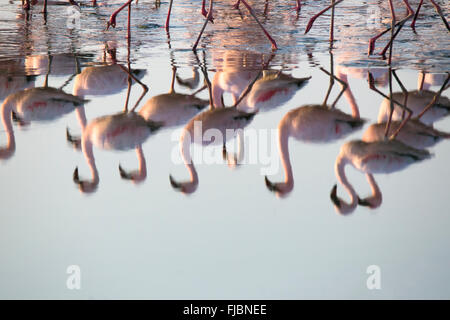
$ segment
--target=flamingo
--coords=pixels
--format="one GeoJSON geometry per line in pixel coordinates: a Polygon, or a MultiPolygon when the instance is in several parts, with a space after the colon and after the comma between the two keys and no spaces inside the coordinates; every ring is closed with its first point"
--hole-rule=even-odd
{"type": "Polygon", "coordinates": [[[311,77],[297,78],[284,74],[277,70],[264,70],[262,77],[255,82],[249,94],[246,99],[246,103],[249,108],[255,110],[270,110],[277,106],[284,104],[292,98],[298,90],[305,86],[308,81],[311,77]]]}
{"type": "MultiPolygon", "coordinates": [[[[429,125],[427,125],[417,119],[410,119],[404,126],[397,136],[396,139],[410,146],[420,149],[430,148],[440,141],[450,138],[450,133],[444,132],[436,129],[429,125]]],[[[386,123],[384,122],[369,125],[361,140],[367,142],[371,142],[383,140],[385,137],[385,131],[386,123]]],[[[391,121],[391,129],[396,130],[401,126],[401,121],[391,121]]]]}
{"type": "Polygon", "coordinates": [[[0,74],[0,101],[2,101],[9,95],[22,90],[28,88],[34,87],[36,78],[36,76],[28,72],[24,72],[25,65],[24,65],[23,61],[19,61],[16,59],[11,60],[5,60],[0,63],[0,69],[2,70],[0,74]]]}
{"type": "Polygon", "coordinates": [[[193,163],[190,150],[191,143],[195,143],[203,145],[208,145],[220,143],[225,144],[227,139],[231,138],[227,131],[232,130],[236,131],[245,127],[251,122],[257,112],[249,113],[239,110],[235,107],[229,107],[225,108],[214,108],[203,112],[192,118],[184,128],[180,140],[180,151],[185,165],[190,175],[190,181],[178,182],[170,175],[169,177],[172,187],[186,194],[191,194],[197,189],[199,181],[197,172],[193,163]],[[208,141],[203,139],[204,133],[211,129],[218,130],[223,138],[221,141],[208,141]],[[197,124],[201,124],[201,130],[196,133],[197,124]],[[201,141],[197,141],[196,135],[201,134],[201,141]]]}
{"type": "Polygon", "coordinates": [[[95,161],[93,150],[93,145],[101,149],[126,151],[134,148],[138,157],[139,169],[130,173],[125,171],[119,163],[119,171],[122,178],[130,180],[134,182],[141,182],[145,180],[147,173],[146,162],[142,148],[142,144],[146,141],[148,137],[159,129],[162,125],[155,122],[146,120],[133,111],[129,112],[125,111],[117,114],[104,116],[92,120],[89,124],[85,125],[82,133],[81,142],[82,150],[91,172],[91,180],[80,180],[78,167],[74,170],[73,177],[74,182],[79,186],[80,190],[85,193],[89,193],[96,190],[99,182],[99,176],[95,161]]]}
{"type": "Polygon", "coordinates": [[[335,163],[335,172],[338,180],[346,190],[350,197],[350,204],[337,196],[337,185],[333,186],[330,196],[336,211],[341,214],[348,214],[353,212],[356,208],[358,204],[369,206],[374,208],[380,205],[381,201],[381,193],[373,178],[373,174],[382,173],[388,174],[402,170],[408,167],[412,164],[431,158],[431,154],[425,149],[417,149],[407,145],[395,139],[390,139],[378,141],[368,142],[360,140],[354,140],[346,143],[342,146],[335,163]],[[360,199],[355,190],[346,177],[345,167],[348,163],[356,169],[366,174],[366,176],[372,189],[372,196],[364,199],[360,199]]]}
{"type": "MultiPolygon", "coordinates": [[[[395,101],[403,101],[407,96],[407,106],[412,112],[412,116],[417,116],[422,112],[425,107],[431,103],[436,95],[436,92],[425,90],[412,90],[414,91],[402,92],[396,92],[392,94],[392,99],[395,101]]],[[[437,120],[450,114],[450,101],[447,97],[441,96],[431,105],[431,108],[421,117],[421,121],[427,124],[431,124],[437,120]]],[[[390,112],[390,102],[389,98],[385,98],[381,104],[378,116],[378,122],[384,122],[388,120],[390,112]]],[[[393,120],[398,120],[402,118],[403,111],[399,107],[400,107],[399,103],[394,103],[395,106],[392,117],[393,120]]]]}
{"type": "Polygon", "coordinates": [[[215,67],[217,71],[214,75],[211,84],[212,95],[215,108],[216,107],[224,107],[223,96],[226,93],[230,93],[232,98],[233,105],[237,102],[239,98],[252,81],[256,79],[260,73],[261,65],[263,64],[261,55],[253,52],[234,50],[218,51],[214,50],[212,59],[215,63],[219,61],[215,67]]]}
{"type": "MultiPolygon", "coordinates": [[[[389,41],[385,47],[380,54],[384,57],[387,50],[390,49],[389,55],[388,64],[391,64],[392,51],[392,47],[393,41],[403,26],[405,22],[411,18],[414,14],[414,11],[409,4],[408,0],[402,0],[407,8],[407,15],[399,21],[397,22],[393,4],[392,0],[388,0],[390,10],[391,14],[391,26],[369,40],[368,51],[369,56],[374,52],[375,44],[376,40],[389,31],[391,31],[391,37],[389,41]],[[396,26],[400,27],[396,31],[394,30],[396,26]]],[[[320,16],[330,9],[332,9],[330,32],[330,43],[334,42],[334,7],[338,4],[344,0],[331,0],[331,5],[327,7],[312,17],[309,21],[305,30],[305,34],[309,32],[313,25],[315,20],[320,16]]],[[[444,16],[440,7],[434,0],[430,0],[438,13],[444,22],[445,26],[450,32],[450,29],[445,17],[444,16]]],[[[412,27],[414,28],[415,21],[417,17],[418,12],[422,4],[423,0],[421,0],[417,11],[413,21],[412,27]]]]}
{"type": "Polygon", "coordinates": [[[330,76],[330,84],[324,102],[320,105],[309,104],[297,108],[290,111],[283,117],[278,126],[278,145],[285,176],[285,181],[278,183],[272,183],[266,175],[265,180],[267,188],[282,197],[288,194],[293,190],[294,182],[292,168],[289,156],[289,137],[302,141],[312,143],[324,143],[340,139],[348,135],[361,128],[366,120],[360,118],[357,104],[347,84],[345,77],[343,80],[322,68],[320,69],[330,76]],[[340,98],[343,93],[349,101],[352,111],[352,115],[347,114],[334,107],[340,98]],[[342,90],[331,105],[327,104],[329,94],[334,84],[335,79],[342,85],[342,90]]]}
{"type": "Polygon", "coordinates": [[[71,112],[78,107],[88,101],[84,99],[67,93],[60,89],[49,87],[41,87],[37,88],[28,88],[10,95],[5,99],[1,107],[1,116],[3,125],[7,135],[7,146],[0,149],[0,159],[10,158],[15,153],[15,141],[12,123],[12,116],[22,124],[26,124],[32,121],[50,121],[61,117],[71,112]]]}
{"type": "MultiPolygon", "coordinates": [[[[138,112],[144,119],[158,122],[164,125],[166,128],[180,125],[185,123],[192,118],[209,104],[209,101],[200,99],[195,96],[199,91],[197,91],[192,94],[184,94],[176,93],[174,89],[174,85],[176,74],[176,68],[173,68],[173,72],[171,86],[169,93],[155,96],[149,99],[145,104],[138,112]]],[[[202,90],[207,87],[203,87],[202,90]]]]}

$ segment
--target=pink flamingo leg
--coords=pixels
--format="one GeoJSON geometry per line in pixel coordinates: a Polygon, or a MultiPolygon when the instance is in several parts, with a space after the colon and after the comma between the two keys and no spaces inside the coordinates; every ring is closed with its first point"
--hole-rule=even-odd
{"type": "MultiPolygon", "coordinates": [[[[109,22],[108,20],[106,30],[108,30],[110,26],[114,28],[115,28],[116,24],[116,17],[118,14],[119,13],[134,0],[129,0],[118,9],[114,12],[113,13],[110,17],[109,22]]],[[[72,1],[74,0],[69,0],[72,1]]]]}
{"type": "Polygon", "coordinates": [[[298,13],[301,9],[301,0],[296,0],[296,7],[295,5],[294,10],[296,10],[298,13]]]}
{"type": "Polygon", "coordinates": [[[193,46],[192,50],[195,51],[197,47],[203,33],[205,29],[208,22],[212,18],[213,0],[210,0],[208,13],[206,17],[205,21],[199,34],[196,41],[193,46]]]}
{"type": "Polygon", "coordinates": [[[450,31],[450,27],[440,7],[434,0],[430,0],[432,4],[435,8],[437,12],[443,21],[443,22],[446,27],[448,31],[450,31]]]}
{"type": "Polygon", "coordinates": [[[235,4],[232,6],[234,10],[235,9],[239,9],[240,1],[241,0],[237,0],[235,4]]]}
{"type": "Polygon", "coordinates": [[[247,8],[249,12],[258,24],[264,33],[271,43],[272,47],[273,51],[274,50],[278,49],[275,41],[270,35],[257,18],[253,10],[249,4],[244,0],[240,0],[246,7],[247,8]]]}
{"type": "Polygon", "coordinates": [[[387,51],[391,44],[391,43],[396,37],[402,28],[405,22],[411,18],[413,16],[414,12],[407,0],[404,0],[405,5],[407,6],[408,13],[409,14],[395,25],[398,25],[399,26],[392,39],[390,39],[390,40],[385,47],[381,52],[380,55],[384,57],[387,51]]]}
{"type": "Polygon", "coordinates": [[[330,5],[312,17],[309,21],[306,28],[305,33],[306,34],[309,32],[313,25],[316,19],[330,9],[334,7],[338,4],[344,0],[337,0],[335,3],[330,5]]]}
{"type": "Polygon", "coordinates": [[[415,24],[420,10],[423,3],[423,0],[420,0],[420,2],[417,9],[412,22],[411,25],[411,27],[414,31],[415,29],[415,24]]]}
{"type": "Polygon", "coordinates": [[[174,0],[170,0],[168,11],[167,18],[166,17],[165,28],[167,32],[169,29],[170,18],[171,12],[173,1],[174,0]]]}
{"type": "Polygon", "coordinates": [[[202,4],[201,13],[204,17],[206,17],[208,12],[206,10],[205,6],[206,0],[202,0],[202,4]]]}
{"type": "MultiPolygon", "coordinates": [[[[368,55],[372,55],[375,48],[376,39],[377,40],[386,33],[391,30],[392,25],[374,37],[369,40],[368,53],[368,55]]],[[[403,0],[406,6],[408,11],[408,15],[403,19],[396,23],[393,27],[401,25],[400,30],[403,25],[414,13],[414,12],[409,4],[408,0],[403,0]]],[[[392,44],[389,42],[382,52],[382,56],[387,50],[387,48],[392,44]]],[[[395,38],[398,33],[398,32],[392,37],[395,38]]],[[[389,0],[390,6],[391,4],[391,0],[389,0]]],[[[391,9],[391,13],[392,15],[392,11],[391,9]]]]}
{"type": "MultiPolygon", "coordinates": [[[[205,6],[206,0],[202,0],[202,4],[201,13],[205,18],[208,14],[208,11],[207,11],[205,6]]],[[[214,22],[213,20],[214,20],[212,15],[211,14],[210,21],[211,23],[215,23],[214,22]]]]}

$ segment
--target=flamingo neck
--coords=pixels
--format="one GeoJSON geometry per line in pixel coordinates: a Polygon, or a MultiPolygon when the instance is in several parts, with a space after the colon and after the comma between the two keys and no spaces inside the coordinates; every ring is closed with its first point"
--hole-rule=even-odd
{"type": "Polygon", "coordinates": [[[358,197],[355,190],[348,180],[345,173],[345,166],[349,163],[348,159],[342,156],[339,156],[336,162],[335,167],[335,172],[338,179],[341,184],[345,189],[350,197],[350,204],[340,199],[341,203],[339,210],[342,213],[349,213],[355,209],[357,205],[358,197]]]}
{"type": "Polygon", "coordinates": [[[15,149],[15,138],[13,130],[11,115],[12,111],[12,108],[7,98],[3,104],[2,103],[1,110],[1,117],[2,123],[7,135],[7,142],[5,147],[0,147],[0,159],[6,159],[10,157],[14,153],[15,149]]]}
{"type": "Polygon", "coordinates": [[[76,116],[80,125],[82,132],[84,132],[86,127],[87,122],[84,105],[82,105],[76,108],[76,116]]]}
{"type": "Polygon", "coordinates": [[[198,175],[193,162],[190,150],[191,143],[190,139],[186,139],[186,136],[189,135],[187,131],[185,131],[181,139],[180,144],[181,153],[183,161],[189,173],[190,177],[190,184],[194,187],[196,187],[198,183],[198,175]]]}
{"type": "Polygon", "coordinates": [[[359,109],[355,98],[348,84],[348,78],[346,74],[340,73],[338,70],[337,75],[337,77],[341,80],[346,83],[347,87],[343,94],[345,98],[349,104],[351,108],[352,113],[352,117],[359,120],[360,116],[359,109]]]}
{"type": "Polygon", "coordinates": [[[146,163],[141,144],[140,146],[136,147],[136,152],[138,160],[139,174],[139,175],[141,179],[145,178],[147,174],[147,170],[146,163]]]}
{"type": "Polygon", "coordinates": [[[372,174],[366,174],[366,177],[371,189],[372,193],[372,195],[366,199],[370,204],[371,209],[372,208],[376,208],[380,206],[382,202],[382,194],[377,183],[376,182],[372,174]]]}
{"type": "Polygon", "coordinates": [[[216,72],[213,79],[212,84],[212,90],[211,88],[213,101],[213,106],[217,108],[222,108],[224,107],[223,100],[223,95],[224,91],[220,84],[220,80],[221,72],[216,72]]]}
{"type": "Polygon", "coordinates": [[[82,142],[82,150],[89,167],[91,172],[92,182],[92,183],[97,184],[99,181],[99,177],[98,173],[93,152],[93,146],[92,142],[83,135],[82,142]]]}
{"type": "Polygon", "coordinates": [[[289,123],[285,122],[282,122],[279,127],[278,131],[279,147],[279,151],[283,168],[284,169],[285,179],[284,183],[286,189],[292,190],[294,184],[292,168],[290,159],[289,154],[289,123]]]}

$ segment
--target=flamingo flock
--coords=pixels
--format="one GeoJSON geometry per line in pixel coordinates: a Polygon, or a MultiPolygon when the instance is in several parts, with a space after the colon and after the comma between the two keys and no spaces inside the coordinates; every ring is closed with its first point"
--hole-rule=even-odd
{"type": "MultiPolygon", "coordinates": [[[[392,58],[392,49],[394,40],[407,21],[412,19],[411,27],[415,32],[415,25],[424,1],[421,0],[416,10],[412,8],[408,0],[402,0],[407,10],[407,14],[399,20],[396,14],[393,0],[387,0],[391,17],[391,26],[387,28],[371,38],[368,43],[368,54],[372,55],[375,49],[376,41],[385,34],[390,31],[391,35],[389,40],[379,54],[386,59],[386,54],[389,49],[388,63],[390,66],[392,58]]],[[[329,39],[331,47],[335,39],[334,33],[335,17],[335,7],[345,0],[330,0],[330,5],[311,17],[305,29],[305,35],[309,32],[317,19],[331,9],[329,39]]],[[[273,50],[279,49],[275,40],[269,32],[259,20],[255,11],[247,0],[238,0],[231,6],[235,9],[239,9],[241,4],[245,7],[269,41],[273,50]]],[[[196,50],[201,40],[201,38],[208,23],[213,23],[214,19],[213,15],[214,5],[214,0],[209,0],[209,6],[206,10],[206,0],[202,0],[200,13],[205,17],[204,23],[191,49],[196,50]]],[[[131,36],[131,4],[139,0],[128,0],[112,13],[107,23],[106,28],[115,27],[117,23],[116,19],[118,14],[126,8],[128,8],[128,40],[131,36]]],[[[22,0],[22,4],[25,10],[30,10],[31,6],[39,3],[39,1],[43,1],[43,13],[47,14],[47,0],[22,0]]],[[[429,0],[442,20],[448,32],[450,32],[450,26],[439,4],[433,0],[429,0]]],[[[164,26],[167,32],[169,31],[171,14],[174,0],[170,0],[166,20],[164,26]]],[[[295,10],[299,12],[302,6],[301,0],[296,0],[295,10]]],[[[73,0],[67,0],[69,4],[77,6],[79,5],[73,0]]],[[[93,0],[91,5],[96,6],[97,2],[93,0]]]]}
{"type": "MultiPolygon", "coordinates": [[[[82,66],[76,54],[51,55],[30,55],[25,60],[25,66],[17,65],[18,70],[27,67],[39,74],[45,74],[44,85],[36,88],[35,74],[13,78],[0,76],[1,118],[7,142],[0,148],[0,160],[13,158],[17,146],[14,133],[14,123],[24,127],[38,121],[53,122],[74,111],[79,123],[79,137],[67,128],[66,135],[67,143],[83,153],[91,178],[82,178],[83,174],[77,164],[71,179],[82,193],[96,192],[100,184],[100,175],[93,148],[124,152],[135,151],[138,160],[137,170],[127,170],[119,163],[118,171],[122,179],[140,183],[146,180],[149,170],[143,145],[152,137],[166,130],[182,129],[179,139],[179,153],[189,176],[188,180],[179,180],[167,172],[170,186],[175,190],[185,194],[195,193],[200,185],[201,174],[196,167],[191,149],[197,144],[208,148],[216,146],[222,147],[224,161],[232,169],[238,168],[244,158],[245,142],[243,134],[262,113],[273,111],[293,100],[311,82],[311,76],[295,77],[284,69],[271,67],[274,51],[267,55],[251,51],[229,50],[213,52],[213,61],[220,61],[213,69],[215,73],[211,80],[205,62],[201,62],[196,50],[207,25],[215,21],[213,1],[202,0],[200,14],[205,20],[192,48],[198,65],[192,66],[192,78],[179,77],[177,64],[171,59],[171,79],[168,90],[144,100],[150,90],[143,80],[147,73],[144,69],[131,69],[129,40],[127,63],[117,61],[115,51],[106,45],[102,62],[82,66]],[[93,103],[87,98],[119,94],[126,90],[123,108],[89,120],[85,112],[93,103]],[[58,89],[49,85],[49,74],[71,77],[58,89]],[[212,130],[224,139],[209,138],[198,141],[191,139],[197,134],[203,136],[212,130]],[[134,86],[140,86],[141,94],[131,107],[130,92],[134,86]],[[239,149],[232,156],[226,144],[234,140],[239,141],[239,149]],[[73,80],[73,92],[68,94],[63,88],[73,80]]],[[[351,214],[359,205],[375,209],[382,204],[382,190],[375,179],[378,174],[392,174],[433,157],[428,149],[449,138],[450,134],[433,126],[435,122],[450,115],[450,100],[443,94],[449,87],[450,73],[442,73],[438,76],[420,71],[417,90],[407,90],[396,71],[390,67],[394,40],[406,22],[412,19],[411,28],[415,27],[423,2],[414,11],[408,0],[402,0],[406,10],[405,16],[398,20],[392,0],[388,1],[392,25],[369,40],[369,54],[373,53],[376,41],[390,30],[391,36],[381,53],[382,57],[389,50],[388,67],[378,70],[367,68],[346,68],[341,63],[335,68],[333,54],[335,9],[344,0],[331,0],[331,4],[309,19],[305,33],[309,32],[318,18],[331,9],[330,34],[330,66],[318,68],[328,77],[328,87],[324,86],[323,103],[316,103],[316,97],[302,97],[302,103],[287,111],[278,121],[278,152],[285,179],[277,183],[269,174],[264,177],[265,188],[279,197],[285,197],[294,191],[294,172],[289,145],[290,138],[297,144],[341,143],[340,151],[333,165],[337,182],[331,189],[330,199],[338,214],[351,214]],[[348,77],[367,78],[369,88],[382,97],[376,122],[369,124],[359,140],[344,141],[348,136],[357,134],[371,120],[361,117],[361,111],[353,93],[348,77]],[[349,165],[365,175],[371,191],[369,196],[362,198],[347,177],[345,169],[349,165]],[[349,201],[337,195],[341,186],[348,193],[349,201]],[[347,111],[338,105],[343,97],[349,107],[347,111]],[[335,84],[341,86],[332,101],[335,84]],[[393,92],[394,80],[402,90],[393,92]],[[440,85],[440,90],[433,91],[432,86],[440,85]],[[387,93],[378,86],[388,87],[387,93]]],[[[247,0],[236,0],[232,8],[245,7],[275,51],[278,46],[247,0]]],[[[128,37],[131,37],[131,7],[133,0],[125,1],[109,18],[106,28],[116,27],[118,14],[128,7],[128,37]]],[[[41,2],[45,15],[50,1],[23,0],[25,11],[41,2]]],[[[435,1],[429,0],[449,31],[448,23],[439,5],[435,1]]],[[[164,28],[169,29],[173,4],[170,0],[164,28]]],[[[300,0],[296,0],[294,10],[299,12],[304,4],[300,0]]],[[[79,5],[73,0],[67,0],[70,5],[79,5]]],[[[96,0],[90,4],[97,6],[96,0]]]]}

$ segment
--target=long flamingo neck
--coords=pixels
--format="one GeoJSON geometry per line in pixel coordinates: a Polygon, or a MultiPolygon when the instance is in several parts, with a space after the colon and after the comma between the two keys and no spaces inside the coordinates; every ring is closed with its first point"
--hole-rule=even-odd
{"type": "Polygon", "coordinates": [[[347,84],[346,90],[345,90],[343,94],[345,98],[348,102],[351,108],[353,118],[359,119],[360,117],[359,109],[355,98],[348,84],[348,79],[347,75],[342,73],[338,71],[337,73],[337,77],[341,80],[347,84]]]}
{"type": "Polygon", "coordinates": [[[372,174],[366,174],[367,180],[370,186],[372,193],[372,194],[369,199],[370,199],[371,206],[372,208],[376,208],[380,206],[382,201],[382,194],[377,183],[376,182],[372,174]]]}
{"type": "Polygon", "coordinates": [[[145,159],[141,144],[140,146],[136,147],[136,152],[138,160],[139,171],[139,175],[144,178],[147,174],[147,168],[145,159]]]}
{"type": "Polygon", "coordinates": [[[357,204],[358,198],[358,197],[355,190],[348,180],[345,173],[345,166],[347,165],[348,161],[345,157],[340,156],[336,161],[335,170],[336,175],[339,181],[346,190],[350,197],[350,203],[347,203],[343,201],[342,201],[346,207],[350,208],[355,208],[357,204]]]}
{"type": "Polygon", "coordinates": [[[80,106],[76,109],[76,116],[80,125],[82,132],[84,132],[86,127],[87,122],[84,105],[80,106]]]}
{"type": "Polygon", "coordinates": [[[190,182],[194,185],[198,184],[198,175],[192,160],[191,152],[190,151],[191,139],[187,139],[185,138],[189,135],[187,131],[185,131],[180,141],[180,149],[183,161],[190,175],[190,182]]]}
{"type": "Polygon", "coordinates": [[[15,149],[15,139],[13,130],[11,114],[13,109],[9,103],[7,98],[3,104],[2,103],[1,110],[1,117],[2,123],[7,135],[7,142],[6,147],[0,148],[0,159],[5,159],[10,157],[14,153],[15,149]]]}
{"type": "Polygon", "coordinates": [[[285,182],[286,186],[292,188],[294,183],[291,163],[289,155],[289,135],[290,123],[283,121],[280,125],[278,131],[279,147],[279,151],[283,168],[285,175],[285,182]]]}
{"type": "Polygon", "coordinates": [[[95,161],[93,150],[93,146],[92,142],[83,135],[82,142],[82,150],[89,167],[91,172],[92,180],[93,183],[98,183],[99,181],[99,177],[98,172],[95,161]]]}
{"type": "Polygon", "coordinates": [[[214,76],[212,84],[212,95],[213,99],[214,107],[219,108],[220,108],[224,107],[223,102],[223,95],[224,91],[222,87],[220,85],[220,76],[221,72],[219,70],[214,76]]]}

